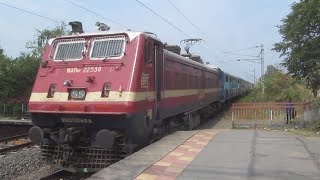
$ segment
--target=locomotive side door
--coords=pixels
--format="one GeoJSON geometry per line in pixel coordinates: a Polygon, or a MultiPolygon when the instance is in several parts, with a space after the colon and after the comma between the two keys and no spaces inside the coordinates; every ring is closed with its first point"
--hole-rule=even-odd
{"type": "Polygon", "coordinates": [[[155,98],[156,110],[155,108],[156,114],[156,120],[160,120],[161,118],[161,109],[162,109],[161,105],[163,86],[163,62],[164,64],[163,55],[163,48],[162,43],[158,42],[155,41],[155,46],[154,50],[155,50],[155,71],[155,98]]]}

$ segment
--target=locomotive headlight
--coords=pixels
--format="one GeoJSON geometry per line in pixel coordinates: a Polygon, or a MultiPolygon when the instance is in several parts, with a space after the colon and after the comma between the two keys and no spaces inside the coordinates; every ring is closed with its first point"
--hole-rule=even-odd
{"type": "Polygon", "coordinates": [[[86,91],[83,89],[72,89],[70,92],[70,97],[73,99],[84,99],[86,94],[86,91]]]}

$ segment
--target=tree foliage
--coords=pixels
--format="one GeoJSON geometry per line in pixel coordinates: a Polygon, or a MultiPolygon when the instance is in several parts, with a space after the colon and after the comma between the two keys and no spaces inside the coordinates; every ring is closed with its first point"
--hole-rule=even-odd
{"type": "Polygon", "coordinates": [[[313,93],[316,98],[317,94],[317,91],[320,87],[320,0],[302,0],[298,3],[293,3],[291,13],[286,16],[286,18],[282,19],[282,25],[278,26],[279,28],[279,32],[282,36],[283,40],[281,42],[274,44],[274,48],[277,52],[281,52],[281,56],[284,56],[285,58],[282,65],[286,67],[289,72],[296,77],[306,79],[308,88],[311,88],[313,93]]]}
{"type": "Polygon", "coordinates": [[[49,39],[57,37],[68,34],[67,27],[67,25],[63,22],[62,21],[61,25],[54,27],[56,28],[50,29],[44,29],[42,30],[36,29],[36,39],[32,41],[27,42],[26,47],[26,48],[31,50],[31,54],[36,57],[41,57],[43,53],[45,46],[47,43],[49,39]]]}
{"type": "Polygon", "coordinates": [[[299,80],[284,72],[272,66],[268,66],[268,70],[264,77],[265,94],[262,94],[261,83],[256,84],[252,90],[247,96],[242,99],[242,101],[251,102],[284,102],[288,100],[288,98],[292,98],[293,102],[303,102],[308,101],[312,99],[312,95],[308,90],[304,88],[304,83],[299,80]]]}
{"type": "Polygon", "coordinates": [[[10,58],[3,54],[0,54],[0,99],[14,98],[15,99],[26,99],[30,96],[39,65],[41,61],[41,56],[43,52],[44,48],[46,44],[49,39],[54,37],[64,35],[68,33],[66,30],[66,26],[63,22],[60,27],[58,26],[52,29],[36,30],[36,40],[28,42],[27,48],[31,48],[31,53],[21,53],[20,57],[14,58],[10,58]]]}
{"type": "Polygon", "coordinates": [[[4,55],[0,56],[0,99],[13,98],[21,99],[28,98],[30,95],[31,91],[40,61],[40,59],[29,54],[21,54],[20,56],[14,59],[9,58],[4,55]]]}

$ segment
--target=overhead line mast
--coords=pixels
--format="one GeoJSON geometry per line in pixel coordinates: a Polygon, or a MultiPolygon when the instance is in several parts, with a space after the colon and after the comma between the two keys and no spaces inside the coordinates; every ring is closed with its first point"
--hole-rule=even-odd
{"type": "MultiPolygon", "coordinates": [[[[262,94],[266,93],[265,92],[264,81],[264,45],[262,44],[259,46],[255,46],[255,48],[261,47],[260,48],[260,52],[258,56],[257,55],[257,59],[236,59],[239,61],[243,60],[244,61],[252,62],[253,63],[257,63],[261,65],[261,79],[260,77],[261,81],[262,89],[262,94]],[[256,62],[259,61],[261,62],[256,62]]],[[[253,49],[251,48],[246,48],[249,49],[253,49]]],[[[239,49],[242,50],[246,50],[244,49],[239,49]]],[[[233,51],[229,51],[227,52],[231,52],[233,51]]]]}
{"type": "Polygon", "coordinates": [[[264,46],[262,43],[260,47],[261,49],[260,55],[261,63],[261,76],[262,90],[262,94],[266,93],[265,92],[264,81],[264,46]]]}

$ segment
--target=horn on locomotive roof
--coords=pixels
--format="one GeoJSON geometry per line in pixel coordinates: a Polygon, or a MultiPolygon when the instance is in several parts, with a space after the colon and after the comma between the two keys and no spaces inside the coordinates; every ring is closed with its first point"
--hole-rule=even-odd
{"type": "Polygon", "coordinates": [[[82,23],[78,21],[72,21],[74,22],[69,22],[69,26],[70,24],[72,29],[71,33],[74,34],[79,34],[84,32],[82,27],[82,23]]]}
{"type": "Polygon", "coordinates": [[[110,30],[110,27],[104,23],[96,22],[95,24],[99,31],[106,31],[110,30]]]}

